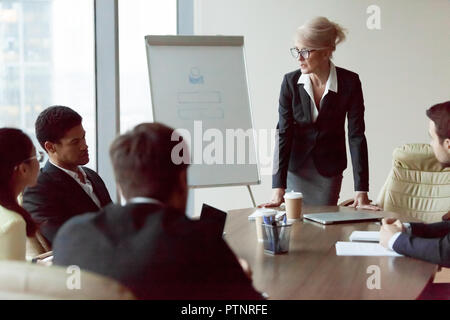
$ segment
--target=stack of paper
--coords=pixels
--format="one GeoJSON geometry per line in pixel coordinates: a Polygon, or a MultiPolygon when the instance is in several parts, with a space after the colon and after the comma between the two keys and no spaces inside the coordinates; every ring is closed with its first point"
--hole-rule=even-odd
{"type": "Polygon", "coordinates": [[[385,248],[377,243],[350,242],[336,242],[336,254],[339,256],[403,256],[395,252],[385,248]]]}
{"type": "Polygon", "coordinates": [[[256,216],[259,214],[257,210],[255,210],[252,214],[248,216],[248,220],[255,220],[256,216]]]}
{"type": "Polygon", "coordinates": [[[353,231],[349,238],[350,241],[359,241],[372,242],[376,242],[378,243],[380,239],[380,235],[379,231],[353,231]]]}
{"type": "MultiPolygon", "coordinates": [[[[256,216],[260,215],[259,214],[259,213],[256,209],[256,211],[252,213],[252,214],[248,216],[248,220],[255,220],[256,216]]],[[[282,215],[286,213],[286,211],[278,211],[276,215],[276,218],[278,218],[282,215]]]]}

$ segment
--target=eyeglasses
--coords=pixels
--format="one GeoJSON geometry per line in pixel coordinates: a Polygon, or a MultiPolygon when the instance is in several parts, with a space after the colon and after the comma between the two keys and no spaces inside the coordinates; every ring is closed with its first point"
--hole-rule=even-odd
{"type": "Polygon", "coordinates": [[[311,52],[316,51],[314,48],[313,50],[303,49],[299,50],[299,49],[295,47],[290,49],[291,54],[295,59],[299,58],[300,54],[304,59],[308,59],[310,55],[311,52]]]}
{"type": "Polygon", "coordinates": [[[36,154],[36,155],[24,160],[24,162],[27,161],[31,160],[35,158],[36,158],[39,163],[42,163],[44,159],[44,152],[42,151],[38,151],[36,154]]]}

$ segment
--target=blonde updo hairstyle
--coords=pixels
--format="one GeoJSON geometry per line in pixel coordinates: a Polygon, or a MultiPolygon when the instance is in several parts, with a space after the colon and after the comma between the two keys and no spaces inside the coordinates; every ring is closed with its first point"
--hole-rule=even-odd
{"type": "Polygon", "coordinates": [[[325,17],[316,17],[298,28],[296,34],[294,41],[297,47],[300,43],[307,48],[316,50],[323,49],[330,49],[332,53],[338,44],[344,41],[346,37],[344,33],[346,30],[338,24],[330,21],[325,17]]]}

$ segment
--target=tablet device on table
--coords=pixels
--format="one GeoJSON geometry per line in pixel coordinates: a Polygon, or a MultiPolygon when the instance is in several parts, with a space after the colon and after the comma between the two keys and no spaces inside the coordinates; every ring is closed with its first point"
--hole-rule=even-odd
{"type": "Polygon", "coordinates": [[[214,228],[213,232],[218,234],[216,235],[221,237],[223,236],[227,213],[223,211],[213,207],[206,204],[203,204],[200,217],[200,220],[206,223],[212,227],[210,228],[214,228]]]}

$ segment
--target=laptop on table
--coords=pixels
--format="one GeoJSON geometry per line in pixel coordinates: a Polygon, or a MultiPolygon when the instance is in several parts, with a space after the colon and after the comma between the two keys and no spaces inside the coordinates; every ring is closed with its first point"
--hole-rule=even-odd
{"type": "Polygon", "coordinates": [[[375,213],[358,211],[354,211],[346,212],[340,211],[342,212],[328,212],[309,214],[304,214],[303,217],[309,220],[324,224],[349,223],[353,222],[376,221],[380,221],[385,216],[375,213]]]}

